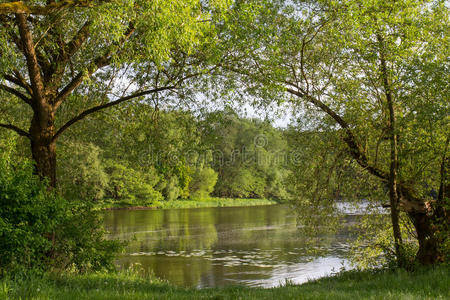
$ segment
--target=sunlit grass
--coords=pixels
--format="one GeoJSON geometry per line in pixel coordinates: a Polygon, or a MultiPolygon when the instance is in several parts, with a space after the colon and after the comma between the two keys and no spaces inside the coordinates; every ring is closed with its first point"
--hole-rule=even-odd
{"type": "Polygon", "coordinates": [[[255,199],[233,198],[218,198],[213,197],[205,199],[181,200],[165,201],[161,201],[154,205],[140,205],[135,203],[119,202],[121,203],[110,202],[106,201],[100,204],[99,203],[99,208],[105,209],[112,208],[128,208],[130,209],[135,208],[139,208],[141,209],[146,207],[150,208],[159,209],[184,208],[218,207],[238,207],[247,206],[270,205],[277,204],[278,202],[273,200],[265,199],[255,199]]]}
{"type": "Polygon", "coordinates": [[[174,286],[149,276],[145,277],[140,276],[135,273],[127,273],[109,274],[101,273],[82,275],[70,274],[20,277],[15,279],[4,279],[0,281],[0,299],[127,299],[441,299],[450,299],[450,270],[448,266],[431,269],[425,269],[410,273],[403,271],[366,271],[362,272],[354,271],[345,272],[334,277],[324,278],[301,285],[295,285],[289,284],[282,287],[268,289],[237,287],[201,289],[188,289],[174,286]]]}
{"type": "Polygon", "coordinates": [[[167,201],[162,204],[161,208],[165,209],[172,208],[184,208],[207,207],[234,207],[247,206],[270,205],[277,204],[277,202],[273,200],[265,199],[249,199],[219,198],[208,198],[210,199],[183,200],[167,201]]]}

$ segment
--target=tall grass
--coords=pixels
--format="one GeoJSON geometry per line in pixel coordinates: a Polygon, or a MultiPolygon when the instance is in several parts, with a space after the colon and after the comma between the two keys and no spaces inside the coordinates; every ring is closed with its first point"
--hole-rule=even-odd
{"type": "MultiPolygon", "coordinates": [[[[273,200],[265,199],[249,199],[237,198],[239,199],[231,198],[218,198],[210,197],[212,198],[200,199],[180,200],[164,201],[158,202],[158,205],[147,207],[149,208],[160,209],[183,208],[190,208],[213,207],[232,207],[247,206],[270,205],[279,203],[273,200]]],[[[126,208],[130,209],[135,208],[145,208],[145,206],[137,206],[134,204],[123,202],[117,203],[105,201],[105,202],[99,204],[99,209],[117,208],[126,208]]]]}
{"type": "Polygon", "coordinates": [[[0,280],[0,299],[154,299],[317,299],[450,299],[450,267],[440,267],[431,269],[424,269],[411,273],[400,270],[394,271],[351,271],[299,285],[287,284],[281,287],[268,289],[237,287],[201,289],[188,289],[174,286],[150,276],[143,277],[134,272],[129,272],[113,274],[109,273],[95,273],[83,275],[70,274],[37,276],[31,275],[0,280]]]}
{"type": "Polygon", "coordinates": [[[247,206],[270,205],[277,204],[277,202],[273,200],[265,199],[245,199],[237,198],[239,199],[229,198],[210,198],[206,199],[182,200],[169,201],[163,202],[161,206],[162,209],[177,208],[188,208],[211,207],[232,207],[247,206]]]}

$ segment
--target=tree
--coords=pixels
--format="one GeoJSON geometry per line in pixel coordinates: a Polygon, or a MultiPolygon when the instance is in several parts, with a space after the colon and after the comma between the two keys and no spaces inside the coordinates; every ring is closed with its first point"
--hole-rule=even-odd
{"type": "Polygon", "coordinates": [[[401,263],[402,242],[399,225],[399,210],[403,211],[413,221],[419,245],[416,260],[424,264],[434,264],[445,255],[440,247],[449,238],[437,234],[441,230],[449,233],[448,196],[448,138],[450,134],[448,123],[448,81],[449,67],[447,55],[448,43],[448,8],[443,1],[264,1],[254,2],[238,2],[231,22],[223,26],[224,52],[230,57],[223,68],[245,83],[248,92],[270,103],[277,99],[288,99],[297,107],[313,114],[315,121],[310,127],[334,132],[339,135],[348,155],[366,172],[389,188],[391,218],[397,256],[401,263]]]}
{"type": "Polygon", "coordinates": [[[201,200],[207,199],[213,191],[218,178],[217,174],[212,168],[208,167],[202,167],[204,166],[196,168],[195,173],[194,172],[192,181],[190,184],[190,194],[193,198],[201,200]]]}
{"type": "Polygon", "coordinates": [[[199,121],[202,134],[202,143],[210,150],[213,157],[212,166],[219,176],[213,194],[220,197],[255,198],[272,198],[284,200],[289,196],[283,184],[287,174],[286,165],[287,144],[282,131],[273,127],[269,122],[239,117],[235,111],[227,110],[214,112],[206,115],[204,120],[199,121]]]}
{"type": "Polygon", "coordinates": [[[47,177],[52,187],[56,186],[56,141],[73,124],[93,113],[121,103],[153,94],[172,91],[180,87],[183,81],[202,73],[193,60],[189,55],[195,50],[200,51],[203,44],[213,41],[213,27],[208,21],[214,11],[224,5],[220,0],[207,3],[200,1],[123,1],[119,0],[103,1],[20,1],[0,3],[0,81],[2,105],[8,109],[16,108],[18,99],[25,108],[20,108],[21,115],[11,115],[7,122],[0,123],[0,127],[12,130],[30,141],[32,156],[38,173],[42,178],[47,177]],[[60,115],[67,115],[67,111],[72,113],[68,119],[62,120],[60,115]]]}
{"type": "Polygon", "coordinates": [[[103,198],[105,189],[108,184],[108,177],[103,168],[100,157],[101,152],[100,149],[91,143],[87,144],[73,142],[62,145],[58,161],[57,175],[59,184],[58,186],[62,194],[66,199],[75,200],[98,200],[103,198]]]}

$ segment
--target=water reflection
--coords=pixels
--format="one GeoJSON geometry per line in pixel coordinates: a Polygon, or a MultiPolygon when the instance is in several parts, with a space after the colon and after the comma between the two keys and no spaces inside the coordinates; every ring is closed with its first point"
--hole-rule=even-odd
{"type": "Polygon", "coordinates": [[[138,262],[147,270],[151,271],[158,276],[178,285],[204,287],[223,286],[233,284],[270,287],[278,285],[287,279],[298,283],[330,273],[333,269],[338,270],[343,264],[348,265],[342,256],[347,249],[347,233],[334,236],[321,236],[319,248],[329,250],[326,256],[315,257],[308,254],[308,237],[302,236],[299,231],[296,216],[286,205],[228,208],[176,209],[172,210],[108,211],[105,216],[105,223],[112,236],[130,241],[126,252],[117,263],[125,267],[138,262]]]}

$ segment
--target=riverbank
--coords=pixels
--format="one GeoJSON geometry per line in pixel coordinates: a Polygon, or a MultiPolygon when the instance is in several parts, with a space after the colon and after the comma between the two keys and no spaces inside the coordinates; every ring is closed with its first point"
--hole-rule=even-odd
{"type": "Polygon", "coordinates": [[[163,209],[186,208],[194,208],[217,207],[235,207],[250,206],[271,205],[278,204],[278,202],[273,200],[266,199],[262,199],[224,198],[210,198],[205,200],[184,200],[162,201],[157,204],[153,206],[142,206],[130,203],[124,202],[117,203],[110,201],[105,201],[99,204],[98,207],[100,209],[110,210],[127,209],[131,210],[154,209],[163,209]]]}
{"type": "Polygon", "coordinates": [[[75,275],[71,274],[61,275],[31,276],[27,279],[10,280],[6,279],[0,280],[0,299],[129,299],[397,299],[450,299],[450,267],[439,267],[432,269],[425,269],[410,273],[401,270],[393,271],[350,271],[341,273],[333,277],[324,278],[299,285],[293,285],[288,283],[281,287],[271,289],[236,287],[200,289],[187,289],[174,286],[151,277],[141,277],[135,273],[75,275]]]}

